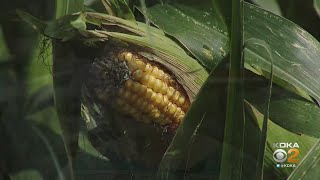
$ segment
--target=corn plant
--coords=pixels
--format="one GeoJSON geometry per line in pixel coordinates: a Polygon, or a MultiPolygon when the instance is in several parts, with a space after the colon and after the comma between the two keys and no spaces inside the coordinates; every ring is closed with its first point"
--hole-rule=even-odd
{"type": "MultiPolygon", "coordinates": [[[[317,20],[314,24],[301,21],[282,5],[276,1],[259,1],[245,2],[240,0],[226,1],[148,1],[102,0],[96,10],[87,7],[80,1],[57,1],[56,19],[49,22],[44,22],[23,11],[17,11],[18,16],[52,42],[52,73],[55,107],[62,130],[61,134],[66,152],[67,162],[61,163],[59,153],[53,151],[47,139],[38,128],[33,129],[49,150],[55,168],[60,179],[96,178],[100,176],[96,169],[89,175],[79,168],[85,161],[79,152],[85,149],[79,140],[79,133],[83,125],[92,149],[96,161],[88,161],[87,168],[99,162],[111,162],[113,174],[108,174],[102,177],[126,179],[132,178],[139,179],[274,179],[314,179],[319,177],[319,120],[320,83],[318,79],[320,70],[320,36],[315,25],[319,24],[318,1],[314,1],[309,16],[317,20]],[[286,18],[290,19],[307,29],[311,34],[286,18]],[[64,163],[64,169],[59,166],[64,163]]],[[[297,8],[298,1],[291,4],[291,10],[297,8]]]]}

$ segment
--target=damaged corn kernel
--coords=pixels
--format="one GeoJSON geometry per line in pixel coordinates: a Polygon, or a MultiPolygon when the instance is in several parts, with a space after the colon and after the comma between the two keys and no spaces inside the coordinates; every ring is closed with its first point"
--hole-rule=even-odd
{"type": "MultiPolygon", "coordinates": [[[[127,69],[126,73],[130,76],[122,81],[121,87],[113,89],[112,98],[106,98],[107,95],[101,95],[97,94],[97,97],[104,97],[99,99],[110,104],[120,112],[130,116],[137,120],[145,123],[149,123],[151,122],[157,124],[164,125],[172,123],[180,123],[183,119],[190,105],[190,101],[186,93],[183,88],[168,71],[168,70],[159,64],[141,56],[133,52],[125,51],[118,52],[115,52],[115,57],[109,59],[115,61],[111,66],[103,71],[115,71],[113,76],[108,78],[120,78],[119,73],[114,70],[120,63],[121,67],[125,65],[127,69]]],[[[96,73],[101,80],[101,67],[96,73]]],[[[96,91],[97,92],[105,93],[109,91],[96,91]]]]}

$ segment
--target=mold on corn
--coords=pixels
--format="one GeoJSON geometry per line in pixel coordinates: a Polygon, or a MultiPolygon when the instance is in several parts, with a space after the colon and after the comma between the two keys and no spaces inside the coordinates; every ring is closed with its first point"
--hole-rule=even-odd
{"type": "Polygon", "coordinates": [[[120,51],[114,51],[107,57],[98,59],[94,61],[90,70],[90,79],[88,87],[93,87],[93,89],[97,99],[102,102],[110,105],[119,112],[132,117],[136,120],[141,122],[161,125],[178,124],[182,121],[190,105],[190,101],[183,87],[165,67],[144,57],[133,51],[124,50],[120,51]]]}

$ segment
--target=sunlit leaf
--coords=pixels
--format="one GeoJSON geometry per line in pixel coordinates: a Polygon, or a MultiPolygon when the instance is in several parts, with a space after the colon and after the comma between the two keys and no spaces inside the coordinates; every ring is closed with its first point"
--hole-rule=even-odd
{"type": "Polygon", "coordinates": [[[155,25],[164,30],[170,35],[175,37],[192,53],[193,53],[206,68],[210,69],[215,66],[218,62],[226,56],[229,51],[228,42],[228,34],[226,30],[225,24],[217,24],[219,21],[218,16],[214,17],[210,11],[206,12],[200,11],[196,9],[192,9],[187,6],[179,4],[175,4],[175,6],[165,4],[163,5],[157,5],[147,9],[147,16],[155,25]],[[192,13],[191,17],[188,13],[192,13]]]}
{"type": "Polygon", "coordinates": [[[319,18],[320,16],[320,0],[314,0],[314,6],[316,10],[317,14],[318,12],[319,18]]]}
{"type": "MultiPolygon", "coordinates": [[[[319,70],[320,64],[317,60],[320,56],[320,43],[307,32],[291,22],[283,18],[252,5],[245,3],[244,10],[244,26],[245,40],[253,38],[259,39],[264,41],[269,45],[272,50],[272,55],[274,59],[274,81],[278,84],[310,100],[304,91],[306,92],[318,100],[320,100],[320,72],[319,70]]],[[[245,67],[250,70],[269,78],[270,64],[269,55],[258,46],[245,47],[245,67]]],[[[178,27],[180,27],[179,21],[175,21],[175,27],[171,27],[170,23],[166,23],[166,20],[172,18],[169,14],[174,12],[178,12],[178,8],[168,5],[158,6],[149,8],[149,12],[152,16],[148,16],[152,21],[154,23],[170,34],[178,27]],[[171,8],[165,8],[169,6],[171,8]]],[[[188,41],[190,36],[194,37],[198,36],[191,33],[177,31],[173,36],[181,41],[188,41]]],[[[195,48],[201,49],[204,44],[202,40],[199,40],[199,44],[195,43],[195,39],[189,42],[193,45],[184,44],[188,49],[195,48]]],[[[197,26],[197,24],[191,22],[186,25],[186,21],[182,26],[197,26]]],[[[193,16],[192,12],[184,14],[187,17],[192,18],[193,16]]],[[[217,39],[212,39],[211,42],[217,42],[217,39]]],[[[213,27],[211,30],[217,31],[213,27]]],[[[200,39],[204,37],[203,36],[198,38],[200,39]]]]}
{"type": "Polygon", "coordinates": [[[135,21],[135,18],[133,13],[129,7],[126,0],[102,0],[102,2],[106,9],[109,14],[117,17],[129,20],[135,21]]]}
{"type": "MultiPolygon", "coordinates": [[[[271,47],[274,60],[274,75],[278,78],[290,83],[299,88],[302,89],[318,100],[320,100],[320,80],[317,78],[320,74],[319,68],[320,66],[320,62],[316,61],[320,56],[320,43],[304,30],[294,24],[293,23],[282,18],[257,8],[249,4],[244,14],[246,18],[244,24],[245,39],[256,38],[263,40],[271,47]]],[[[245,48],[244,52],[246,53],[246,63],[251,66],[260,68],[268,72],[270,65],[270,60],[267,54],[260,50],[258,46],[256,47],[252,46],[249,48],[245,48]]]]}
{"type": "Polygon", "coordinates": [[[320,163],[320,140],[317,141],[317,142],[304,158],[297,168],[294,170],[288,179],[288,180],[305,179],[315,179],[319,178],[320,174],[320,167],[319,169],[320,163]]]}

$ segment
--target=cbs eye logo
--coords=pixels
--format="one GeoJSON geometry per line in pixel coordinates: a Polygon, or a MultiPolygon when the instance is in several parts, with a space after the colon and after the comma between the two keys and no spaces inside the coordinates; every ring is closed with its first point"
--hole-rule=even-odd
{"type": "Polygon", "coordinates": [[[297,163],[300,161],[295,157],[299,156],[300,152],[299,150],[294,148],[295,149],[289,149],[287,153],[286,151],[282,149],[278,149],[274,151],[273,155],[273,159],[278,163],[282,163],[286,161],[286,159],[288,163],[297,163]]]}
{"type": "Polygon", "coordinates": [[[284,162],[287,158],[287,153],[282,149],[278,149],[274,151],[273,156],[274,160],[279,163],[280,163],[284,162]]]}

